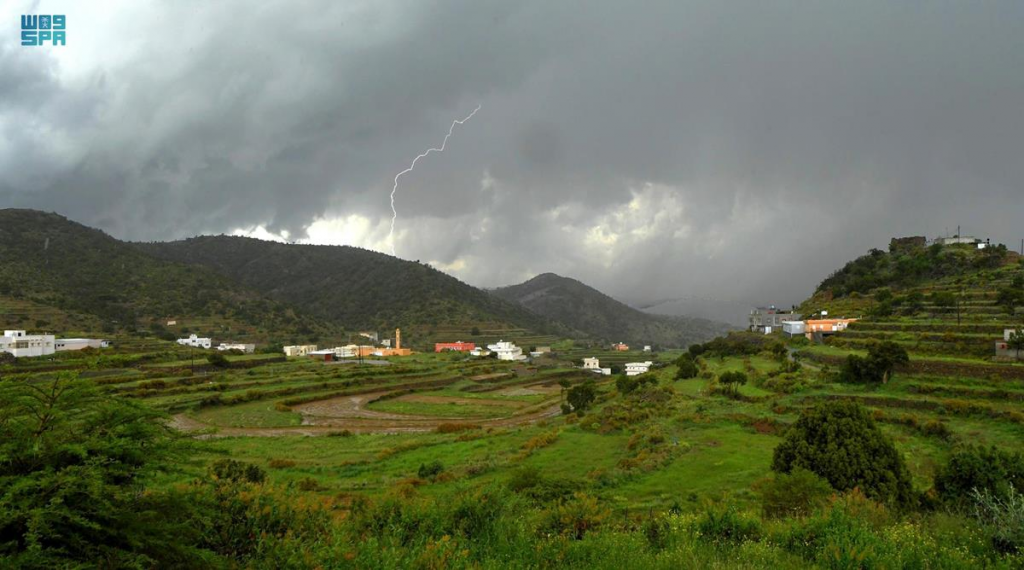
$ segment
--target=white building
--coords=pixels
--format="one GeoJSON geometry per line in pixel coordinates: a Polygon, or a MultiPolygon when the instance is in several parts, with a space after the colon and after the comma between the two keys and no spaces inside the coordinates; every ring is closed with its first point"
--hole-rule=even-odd
{"type": "Polygon", "coordinates": [[[526,360],[526,356],[523,356],[522,349],[511,342],[504,341],[500,341],[497,343],[488,345],[488,349],[496,354],[498,360],[517,361],[526,360]]]}
{"type": "Polygon", "coordinates": [[[199,348],[210,349],[212,345],[212,340],[209,338],[199,338],[196,334],[192,334],[187,338],[181,338],[176,340],[179,345],[188,346],[199,348]]]}
{"type": "Polygon", "coordinates": [[[238,350],[247,354],[252,354],[255,350],[255,344],[231,343],[222,343],[217,347],[217,351],[238,350]]]}
{"type": "Polygon", "coordinates": [[[647,361],[643,362],[634,362],[625,364],[625,371],[627,376],[634,376],[646,373],[648,372],[653,363],[652,361],[647,361]]]}
{"type": "Polygon", "coordinates": [[[87,348],[92,348],[97,349],[109,347],[109,341],[100,339],[70,338],[66,339],[55,339],[55,351],[62,351],[81,350],[87,348]]]}
{"type": "Polygon", "coordinates": [[[803,335],[806,333],[806,323],[803,321],[791,321],[783,321],[782,324],[783,333],[787,336],[792,337],[803,335]]]}
{"type": "Polygon", "coordinates": [[[284,354],[289,357],[300,356],[307,356],[308,354],[317,350],[317,345],[295,345],[291,346],[284,346],[283,349],[284,354]]]}
{"type": "Polygon", "coordinates": [[[595,357],[588,357],[583,359],[583,368],[589,370],[595,370],[600,368],[599,358],[595,357]]]}
{"type": "Polygon", "coordinates": [[[16,357],[29,357],[49,355],[55,352],[55,336],[45,334],[37,335],[29,335],[23,330],[5,330],[3,337],[0,337],[0,351],[9,353],[16,357]]]}
{"type": "Polygon", "coordinates": [[[470,351],[470,355],[475,356],[489,356],[492,351],[478,347],[476,347],[470,351]]]}
{"type": "Polygon", "coordinates": [[[645,345],[643,348],[643,352],[652,352],[652,348],[651,345],[645,345]]]}
{"type": "Polygon", "coordinates": [[[359,346],[355,344],[351,344],[343,346],[334,348],[337,358],[356,358],[359,354],[359,346]]]}

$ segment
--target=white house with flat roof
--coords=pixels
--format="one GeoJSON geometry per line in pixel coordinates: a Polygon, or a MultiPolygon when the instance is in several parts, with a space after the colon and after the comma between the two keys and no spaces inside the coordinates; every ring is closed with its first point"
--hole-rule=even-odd
{"type": "Polygon", "coordinates": [[[30,335],[24,330],[5,330],[3,337],[0,337],[0,351],[9,353],[16,357],[29,357],[49,355],[55,353],[55,335],[44,334],[30,335]]]}
{"type": "Polygon", "coordinates": [[[317,350],[317,345],[293,345],[291,346],[284,346],[283,349],[284,354],[289,357],[301,356],[305,356],[317,350]]]}
{"type": "Polygon", "coordinates": [[[76,338],[55,339],[55,351],[65,351],[82,350],[86,348],[92,348],[97,349],[110,347],[108,340],[98,339],[76,338]]]}
{"type": "Polygon", "coordinates": [[[180,338],[176,340],[179,345],[188,346],[199,348],[210,349],[212,345],[212,340],[209,338],[203,338],[199,337],[195,334],[191,334],[188,338],[180,338]]]}
{"type": "Polygon", "coordinates": [[[488,349],[496,354],[497,359],[511,361],[520,361],[526,359],[521,348],[515,345],[514,343],[506,341],[500,341],[496,343],[488,345],[488,349]]]}
{"type": "Polygon", "coordinates": [[[589,370],[595,370],[600,368],[599,358],[595,357],[584,357],[583,360],[583,368],[589,370]]]}
{"type": "Polygon", "coordinates": [[[653,364],[652,360],[642,362],[633,362],[625,364],[625,372],[627,376],[634,376],[646,373],[648,372],[653,364]]]}
{"type": "Polygon", "coordinates": [[[218,351],[238,350],[244,353],[251,354],[255,352],[255,344],[249,343],[226,343],[222,342],[217,348],[218,351]]]}

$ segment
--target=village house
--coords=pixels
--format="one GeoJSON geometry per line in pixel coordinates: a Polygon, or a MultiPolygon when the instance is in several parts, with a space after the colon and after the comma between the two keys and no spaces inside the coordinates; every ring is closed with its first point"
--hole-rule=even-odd
{"type": "Polygon", "coordinates": [[[599,358],[595,357],[584,357],[583,360],[583,368],[588,370],[599,369],[600,367],[599,358]]]}
{"type": "Polygon", "coordinates": [[[251,354],[255,352],[255,344],[247,343],[222,343],[217,348],[218,351],[238,350],[247,354],[251,354]]]}
{"type": "Polygon", "coordinates": [[[522,349],[511,342],[505,341],[500,341],[496,343],[488,345],[488,349],[496,354],[497,360],[517,361],[526,360],[527,357],[522,353],[522,349]]]}
{"type": "Polygon", "coordinates": [[[765,334],[770,334],[775,330],[782,328],[784,321],[795,321],[800,320],[802,315],[777,309],[774,305],[764,307],[759,307],[752,309],[748,318],[749,322],[749,330],[753,332],[759,332],[765,334]]]}
{"type": "Polygon", "coordinates": [[[806,322],[797,320],[795,321],[783,321],[782,326],[783,334],[789,337],[802,336],[806,334],[806,322]]]}
{"type": "Polygon", "coordinates": [[[489,350],[478,347],[470,350],[470,355],[480,357],[485,357],[490,355],[491,353],[489,350]]]}
{"type": "Polygon", "coordinates": [[[212,340],[209,338],[203,338],[199,337],[195,334],[191,334],[188,338],[183,338],[177,339],[177,344],[187,346],[198,348],[210,349],[212,345],[212,340]]]}
{"type": "Polygon", "coordinates": [[[68,338],[64,339],[55,339],[55,351],[66,351],[81,350],[88,348],[100,349],[109,347],[109,341],[101,339],[73,338],[68,338]]]}
{"type": "Polygon", "coordinates": [[[55,335],[44,334],[30,335],[24,330],[5,330],[3,337],[0,337],[0,352],[6,352],[11,354],[15,357],[31,357],[49,355],[55,353],[55,335]]]}
{"type": "Polygon", "coordinates": [[[613,345],[612,344],[612,349],[616,351],[627,351],[629,350],[629,346],[621,342],[618,343],[613,345]]]}
{"type": "Polygon", "coordinates": [[[308,352],[307,356],[315,360],[321,361],[328,362],[334,361],[336,357],[336,350],[332,348],[333,349],[324,349],[308,352]]]}
{"type": "Polygon", "coordinates": [[[304,356],[308,355],[308,354],[317,350],[317,345],[294,345],[290,346],[284,346],[283,349],[284,354],[289,357],[304,356]]]}
{"type": "Polygon", "coordinates": [[[456,341],[457,342],[441,343],[435,343],[435,353],[447,351],[470,352],[476,348],[475,343],[470,342],[456,341]]]}
{"type": "Polygon", "coordinates": [[[625,372],[627,376],[634,376],[646,373],[648,372],[653,364],[652,360],[643,362],[633,362],[625,364],[625,372]]]}
{"type": "Polygon", "coordinates": [[[1017,349],[1012,347],[1010,343],[1011,337],[1016,331],[1016,329],[1004,329],[1003,340],[995,342],[995,356],[998,358],[1011,358],[1016,360],[1020,357],[1017,349]]]}

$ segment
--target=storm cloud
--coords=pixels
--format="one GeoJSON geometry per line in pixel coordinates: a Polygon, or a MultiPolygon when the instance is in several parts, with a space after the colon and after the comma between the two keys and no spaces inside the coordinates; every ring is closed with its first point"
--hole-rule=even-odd
{"type": "Polygon", "coordinates": [[[898,235],[940,235],[962,225],[965,233],[1017,245],[1024,232],[1024,109],[1024,5],[1018,2],[963,3],[781,2],[374,2],[185,2],[143,3],[17,2],[0,7],[0,206],[52,210],[126,240],[166,240],[206,233],[241,233],[275,239],[356,245],[386,252],[391,181],[420,152],[441,142],[452,121],[482,106],[473,120],[457,128],[444,154],[432,154],[402,179],[397,199],[396,251],[402,258],[423,260],[481,287],[510,284],[547,271],[575,277],[629,302],[684,299],[679,310],[707,314],[714,303],[797,303],[841,263],[898,235]],[[66,13],[68,46],[31,48],[18,45],[21,13],[66,13]]]}

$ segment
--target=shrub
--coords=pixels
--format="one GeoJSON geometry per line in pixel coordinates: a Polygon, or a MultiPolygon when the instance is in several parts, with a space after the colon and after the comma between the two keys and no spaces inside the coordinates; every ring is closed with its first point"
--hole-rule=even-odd
{"type": "Polygon", "coordinates": [[[972,489],[971,494],[974,504],[974,516],[983,524],[991,529],[993,548],[999,552],[1013,554],[1024,550],[1024,495],[1018,493],[1012,484],[1001,494],[997,494],[988,489],[972,489]]]}
{"type": "Polygon", "coordinates": [[[763,513],[766,517],[777,518],[793,516],[807,516],[817,509],[826,505],[830,496],[834,491],[827,481],[812,472],[800,467],[795,467],[788,473],[779,473],[772,478],[760,483],[757,489],[760,493],[763,513]]]}
{"type": "Polygon", "coordinates": [[[280,469],[293,467],[297,464],[294,460],[273,458],[268,461],[268,467],[274,469],[280,469]]]}
{"type": "Polygon", "coordinates": [[[719,383],[725,385],[730,391],[734,393],[738,392],[738,386],[746,384],[749,379],[745,373],[737,371],[728,371],[721,374],[718,379],[719,383]]]}
{"type": "Polygon", "coordinates": [[[225,368],[231,365],[226,357],[222,353],[217,352],[209,355],[207,359],[210,365],[221,368],[225,368]]]}
{"type": "Polygon", "coordinates": [[[426,464],[421,464],[417,472],[418,477],[422,479],[434,479],[444,471],[444,465],[439,461],[435,460],[426,464]]]}
{"type": "Polygon", "coordinates": [[[790,473],[796,467],[807,469],[826,479],[834,489],[844,492],[858,487],[870,498],[899,507],[913,507],[914,499],[910,475],[902,457],[890,439],[882,433],[864,409],[855,403],[841,400],[825,402],[805,411],[786,433],[784,441],[774,448],[772,470],[779,473],[790,473]]]}
{"type": "Polygon", "coordinates": [[[717,543],[724,542],[740,542],[748,540],[755,540],[759,537],[761,530],[759,522],[754,518],[740,513],[732,506],[717,506],[709,505],[703,514],[698,520],[696,527],[701,538],[708,541],[717,543]]]}
{"type": "Polygon", "coordinates": [[[476,430],[481,429],[482,426],[478,424],[466,423],[440,423],[435,429],[435,433],[458,433],[471,430],[476,430]]]}
{"type": "Polygon", "coordinates": [[[576,492],[570,499],[561,501],[558,505],[546,511],[540,528],[541,532],[559,535],[575,540],[581,540],[587,532],[598,529],[611,514],[608,510],[600,506],[596,498],[581,492],[576,492]]]}
{"type": "Polygon", "coordinates": [[[231,459],[221,459],[212,463],[208,470],[210,474],[214,479],[234,483],[251,483],[256,484],[263,483],[266,478],[266,472],[256,465],[243,462],[231,459]]]}
{"type": "Polygon", "coordinates": [[[990,493],[997,497],[1006,496],[1011,488],[1024,489],[1024,458],[1021,454],[1002,451],[994,447],[967,446],[956,450],[946,464],[940,468],[935,478],[935,488],[940,497],[949,504],[963,504],[973,498],[972,493],[975,489],[990,493]]]}

